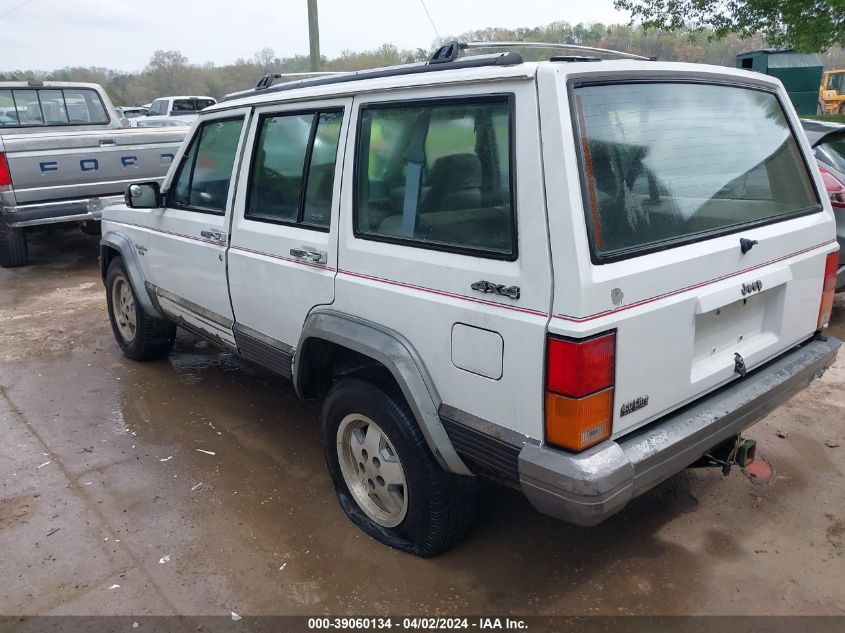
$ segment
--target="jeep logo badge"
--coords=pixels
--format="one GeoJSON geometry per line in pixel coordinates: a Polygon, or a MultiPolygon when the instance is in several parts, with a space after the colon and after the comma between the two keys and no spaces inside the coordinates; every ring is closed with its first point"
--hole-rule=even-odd
{"type": "Polygon", "coordinates": [[[741,289],[742,297],[762,290],[763,285],[761,280],[756,280],[749,283],[743,283],[741,289]]]}

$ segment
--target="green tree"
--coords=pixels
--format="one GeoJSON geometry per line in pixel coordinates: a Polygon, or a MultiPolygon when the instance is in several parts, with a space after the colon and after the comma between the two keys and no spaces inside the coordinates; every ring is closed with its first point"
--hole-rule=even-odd
{"type": "Polygon", "coordinates": [[[150,88],[156,97],[183,94],[195,94],[203,91],[205,87],[197,67],[190,65],[187,58],[180,51],[169,51],[157,50],[153,55],[144,73],[143,79],[146,86],[150,88]]]}
{"type": "Polygon", "coordinates": [[[709,32],[711,37],[722,38],[730,34],[737,34],[747,38],[761,33],[772,46],[791,46],[803,51],[820,52],[835,46],[845,46],[845,0],[614,0],[615,8],[630,11],[633,20],[641,20],[644,27],[666,30],[689,30],[695,32],[709,32]]]}

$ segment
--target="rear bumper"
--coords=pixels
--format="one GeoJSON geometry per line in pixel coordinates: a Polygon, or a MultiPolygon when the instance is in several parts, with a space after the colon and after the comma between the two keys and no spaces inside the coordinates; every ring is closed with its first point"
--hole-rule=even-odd
{"type": "Polygon", "coordinates": [[[2,219],[9,227],[23,227],[55,223],[75,221],[100,220],[102,209],[106,206],[123,202],[123,196],[106,196],[92,198],[74,199],[51,202],[12,206],[3,204],[0,208],[2,219]]]}
{"type": "Polygon", "coordinates": [[[839,255],[839,267],[837,272],[836,287],[837,291],[845,290],[845,237],[837,235],[837,239],[840,248],[839,255]]]}
{"type": "Polygon", "coordinates": [[[833,338],[819,338],[791,351],[716,392],[618,441],[606,441],[577,455],[546,447],[526,444],[519,454],[518,465],[521,488],[534,506],[541,512],[578,525],[592,526],[621,510],[632,499],[691,464],[720,442],[743,431],[803,389],[834,363],[841,342],[833,338]]]}

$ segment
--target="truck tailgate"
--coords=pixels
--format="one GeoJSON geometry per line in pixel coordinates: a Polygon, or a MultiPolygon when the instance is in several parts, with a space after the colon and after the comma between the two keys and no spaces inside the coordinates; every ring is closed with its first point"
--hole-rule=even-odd
{"type": "Polygon", "coordinates": [[[18,204],[28,204],[66,199],[121,194],[127,183],[162,178],[189,129],[130,129],[79,132],[56,132],[37,134],[4,135],[2,141],[11,173],[13,190],[18,204]]]}

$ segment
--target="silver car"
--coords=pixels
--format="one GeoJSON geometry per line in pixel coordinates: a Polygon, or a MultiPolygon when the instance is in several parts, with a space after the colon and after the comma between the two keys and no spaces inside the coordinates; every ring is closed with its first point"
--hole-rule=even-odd
{"type": "Polygon", "coordinates": [[[837,275],[837,290],[845,290],[845,125],[802,119],[801,123],[811,144],[833,207],[837,223],[837,239],[840,245],[839,264],[837,275]]]}

